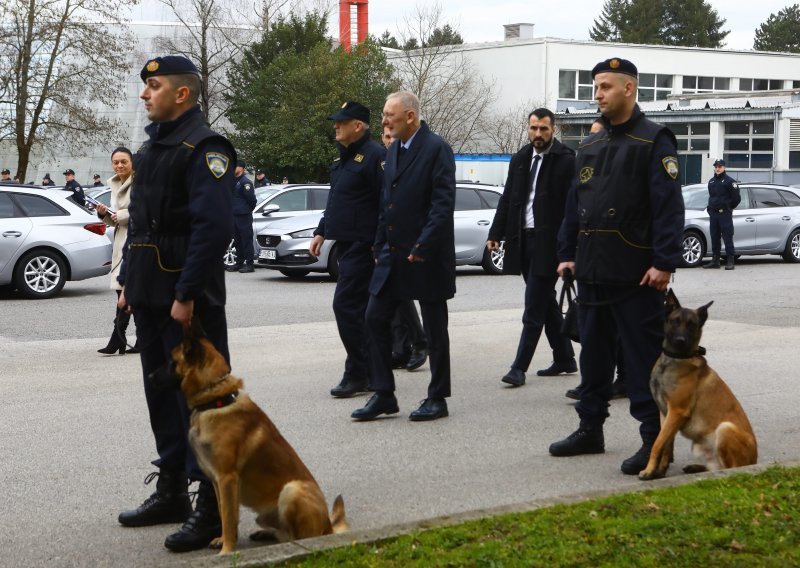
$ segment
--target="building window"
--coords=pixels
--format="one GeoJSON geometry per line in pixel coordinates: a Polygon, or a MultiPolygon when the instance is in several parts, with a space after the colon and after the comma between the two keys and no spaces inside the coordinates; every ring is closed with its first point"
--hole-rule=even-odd
{"type": "Polygon", "coordinates": [[[702,123],[671,123],[666,125],[675,135],[677,139],[677,148],[679,152],[708,152],[710,147],[710,123],[706,122],[702,123]]]}
{"type": "Polygon", "coordinates": [[[790,119],[789,151],[789,169],[800,169],[800,119],[790,119]]]}
{"type": "Polygon", "coordinates": [[[582,71],[570,70],[559,70],[559,98],[576,100],[589,101],[593,100],[594,94],[594,87],[591,75],[591,71],[586,70],[582,71]]]}
{"type": "Polygon", "coordinates": [[[689,94],[711,92],[726,91],[730,91],[730,78],[724,77],[690,76],[684,76],[682,92],[689,94]]]}
{"type": "Polygon", "coordinates": [[[726,167],[740,169],[767,169],[772,167],[773,161],[774,129],[774,122],[770,121],[742,122],[725,122],[724,158],[726,162],[726,167]]]}
{"type": "Polygon", "coordinates": [[[673,75],[661,75],[646,73],[641,73],[639,76],[638,101],[645,102],[659,100],[665,100],[667,96],[672,93],[673,75]]]}
{"type": "Polygon", "coordinates": [[[563,144],[576,151],[582,140],[589,136],[592,123],[584,124],[567,124],[561,123],[560,128],[559,139],[563,144]]]}
{"type": "Polygon", "coordinates": [[[758,79],[744,78],[740,80],[740,91],[758,91],[779,90],[783,89],[783,80],[771,79],[758,79]]]}
{"type": "Polygon", "coordinates": [[[793,89],[800,88],[800,80],[794,80],[792,84],[792,87],[793,89]]]}

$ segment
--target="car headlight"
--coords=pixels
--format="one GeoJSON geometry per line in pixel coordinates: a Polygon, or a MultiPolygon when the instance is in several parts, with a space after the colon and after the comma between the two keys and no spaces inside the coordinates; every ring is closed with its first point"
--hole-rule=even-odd
{"type": "Polygon", "coordinates": [[[312,228],[294,232],[289,234],[290,237],[295,239],[304,238],[313,238],[316,227],[312,228]]]}

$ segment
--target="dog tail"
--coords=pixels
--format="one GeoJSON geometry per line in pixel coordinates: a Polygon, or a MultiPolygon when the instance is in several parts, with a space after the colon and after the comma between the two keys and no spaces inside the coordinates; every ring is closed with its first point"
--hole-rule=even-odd
{"type": "Polygon", "coordinates": [[[343,499],[341,494],[335,498],[332,508],[330,519],[334,534],[350,531],[350,527],[346,517],[343,499]]]}

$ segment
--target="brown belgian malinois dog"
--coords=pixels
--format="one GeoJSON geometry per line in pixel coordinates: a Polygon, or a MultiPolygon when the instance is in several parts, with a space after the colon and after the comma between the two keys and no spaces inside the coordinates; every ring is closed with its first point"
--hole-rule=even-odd
{"type": "Polygon", "coordinates": [[[240,504],[252,508],[258,515],[256,521],[262,529],[251,535],[251,539],[283,542],[345,531],[349,529],[341,495],[336,496],[330,517],[323,493],[309,470],[269,418],[246,394],[241,392],[243,381],[231,375],[227,362],[208,340],[200,337],[198,325],[187,331],[183,342],[173,349],[174,374],[191,410],[189,441],[200,466],[213,483],[218,501],[223,535],[211,542],[210,547],[221,547],[220,555],[233,552],[237,542],[240,504]]]}
{"type": "Polygon", "coordinates": [[[706,350],[699,346],[703,326],[708,316],[708,310],[713,301],[695,310],[682,308],[673,291],[669,290],[666,301],[665,333],[662,352],[651,373],[650,388],[661,413],[661,430],[652,448],[647,467],[639,475],[640,480],[663,478],[672,459],[675,435],[679,432],[693,442],[693,454],[704,459],[705,463],[686,466],[683,471],[690,473],[749,465],[757,463],[757,443],[750,423],[740,404],[727,385],[713,369],[709,367],[704,356],[706,350]]]}

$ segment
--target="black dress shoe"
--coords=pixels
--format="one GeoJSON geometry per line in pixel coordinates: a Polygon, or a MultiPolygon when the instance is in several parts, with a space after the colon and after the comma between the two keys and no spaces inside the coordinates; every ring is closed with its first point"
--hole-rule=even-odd
{"type": "Polygon", "coordinates": [[[338,385],[331,389],[330,393],[333,397],[340,398],[349,398],[364,392],[368,392],[368,384],[366,380],[357,380],[347,377],[342,379],[338,385]]]}
{"type": "Polygon", "coordinates": [[[611,398],[616,399],[627,398],[627,392],[626,388],[625,383],[622,379],[618,378],[613,382],[612,388],[612,394],[611,398]]]}
{"type": "Polygon", "coordinates": [[[250,273],[254,272],[254,267],[252,264],[248,263],[242,266],[238,271],[240,273],[250,273]]]}
{"type": "Polygon", "coordinates": [[[627,475],[637,475],[646,468],[649,459],[653,444],[653,441],[644,441],[639,450],[632,456],[623,461],[621,465],[621,471],[627,475]]]}
{"type": "Polygon", "coordinates": [[[358,409],[352,412],[351,417],[356,420],[365,421],[373,420],[383,414],[394,414],[399,412],[399,408],[394,394],[383,394],[375,393],[369,400],[364,407],[358,409]]]}
{"type": "Polygon", "coordinates": [[[556,376],[563,373],[576,373],[578,370],[577,364],[574,358],[567,361],[561,362],[553,362],[550,367],[536,371],[538,376],[556,376]]]}
{"type": "Polygon", "coordinates": [[[518,387],[524,385],[526,381],[526,376],[524,372],[517,368],[511,367],[509,371],[506,375],[502,377],[501,381],[514,387],[518,387]]]}
{"type": "Polygon", "coordinates": [[[393,369],[398,369],[405,368],[409,361],[409,355],[404,353],[392,352],[392,358],[391,360],[393,369]]]}
{"type": "Polygon", "coordinates": [[[602,425],[591,425],[581,422],[579,428],[565,439],[550,445],[549,450],[550,454],[557,457],[604,453],[604,439],[602,425]]]}
{"type": "Polygon", "coordinates": [[[409,416],[409,421],[430,421],[449,416],[446,401],[443,399],[434,399],[428,398],[423,401],[418,409],[412,412],[409,416]]]}
{"type": "Polygon", "coordinates": [[[226,267],[225,270],[229,272],[238,272],[242,267],[243,266],[239,264],[235,264],[226,267]]]}
{"type": "Polygon", "coordinates": [[[568,389],[565,394],[566,397],[575,400],[580,400],[581,393],[581,389],[580,385],[576,387],[571,389],[568,389]]]}
{"type": "Polygon", "coordinates": [[[419,350],[413,349],[408,361],[404,368],[409,371],[413,371],[419,368],[424,365],[427,360],[428,354],[427,350],[419,350]]]}

